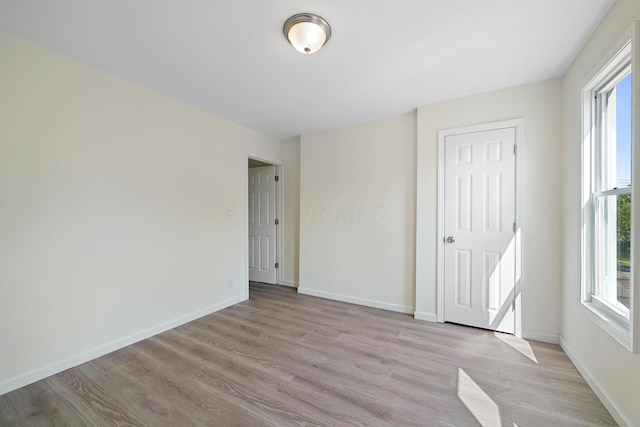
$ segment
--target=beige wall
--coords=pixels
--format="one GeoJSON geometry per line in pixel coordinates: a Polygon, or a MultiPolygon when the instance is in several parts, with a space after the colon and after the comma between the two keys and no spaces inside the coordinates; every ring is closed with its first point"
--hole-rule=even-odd
{"type": "Polygon", "coordinates": [[[417,181],[416,312],[424,318],[435,318],[436,310],[437,191],[438,141],[437,132],[441,130],[523,117],[525,130],[524,143],[519,148],[522,164],[522,221],[523,257],[522,326],[525,336],[545,341],[557,341],[560,328],[560,295],[562,268],[562,250],[561,181],[562,159],[558,148],[561,143],[561,82],[559,79],[506,89],[418,108],[417,181]]]}
{"type": "Polygon", "coordinates": [[[1,393],[218,308],[246,298],[245,235],[246,174],[247,153],[281,164],[281,143],[274,140],[6,34],[0,33],[0,282],[0,389],[1,393]],[[233,281],[233,287],[227,290],[227,280],[233,281]]]}
{"type": "Polygon", "coordinates": [[[283,244],[284,260],[282,284],[294,287],[298,287],[299,277],[299,254],[300,208],[300,137],[282,142],[282,157],[283,161],[282,168],[282,173],[283,177],[282,181],[284,196],[284,212],[282,221],[283,227],[283,244]]]}
{"type": "MultiPolygon", "coordinates": [[[[579,302],[579,247],[580,208],[581,109],[580,102],[582,89],[598,64],[635,20],[640,20],[640,2],[633,0],[618,0],[592,36],[564,77],[564,135],[563,140],[564,156],[562,181],[564,185],[564,226],[563,230],[564,260],[562,323],[561,334],[564,348],[621,425],[640,425],[640,355],[631,353],[587,317],[579,302]]],[[[634,166],[634,171],[639,171],[638,166],[634,166]]]]}
{"type": "Polygon", "coordinates": [[[377,121],[309,135],[301,136],[300,239],[300,292],[399,311],[414,312],[415,182],[415,112],[402,115],[377,121]]]}

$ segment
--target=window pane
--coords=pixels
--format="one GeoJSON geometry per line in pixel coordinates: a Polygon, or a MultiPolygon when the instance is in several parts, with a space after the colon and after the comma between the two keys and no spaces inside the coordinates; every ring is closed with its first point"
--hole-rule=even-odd
{"type": "Polygon", "coordinates": [[[616,101],[617,103],[616,110],[617,114],[616,133],[616,148],[617,170],[617,187],[619,187],[631,185],[631,134],[632,124],[631,75],[629,75],[616,86],[617,97],[616,101]]]}
{"type": "Polygon", "coordinates": [[[599,231],[596,237],[598,251],[596,264],[597,284],[593,294],[628,316],[630,304],[629,298],[630,276],[631,265],[630,261],[631,211],[631,194],[626,194],[617,195],[599,196],[597,203],[597,227],[599,231]]]}
{"type": "Polygon", "coordinates": [[[603,180],[601,190],[625,187],[631,185],[631,173],[632,169],[631,158],[631,142],[632,116],[631,109],[632,105],[631,96],[631,74],[629,74],[612,88],[606,92],[606,105],[604,115],[605,130],[603,128],[603,145],[602,149],[603,155],[603,180]]]}
{"type": "Polygon", "coordinates": [[[618,269],[617,300],[629,309],[630,305],[630,284],[631,262],[630,263],[631,247],[630,243],[631,235],[631,194],[622,194],[617,197],[617,261],[618,269]]]}

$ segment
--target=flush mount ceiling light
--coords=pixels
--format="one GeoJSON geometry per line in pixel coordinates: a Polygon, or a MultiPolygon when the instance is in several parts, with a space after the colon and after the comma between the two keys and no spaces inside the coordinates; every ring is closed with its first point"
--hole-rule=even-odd
{"type": "Polygon", "coordinates": [[[310,54],[319,50],[331,37],[331,28],[325,19],[317,15],[309,13],[302,13],[291,16],[284,24],[283,29],[284,35],[294,48],[300,52],[306,54],[310,54]]]}

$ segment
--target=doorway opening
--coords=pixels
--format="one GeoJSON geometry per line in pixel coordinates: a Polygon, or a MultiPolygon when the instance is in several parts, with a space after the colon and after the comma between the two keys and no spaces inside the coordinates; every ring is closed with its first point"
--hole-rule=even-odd
{"type": "Polygon", "coordinates": [[[246,291],[248,297],[249,282],[259,282],[275,285],[281,283],[282,259],[281,230],[279,223],[282,199],[280,185],[280,165],[261,159],[247,156],[246,173],[246,218],[245,227],[246,263],[246,291]]]}

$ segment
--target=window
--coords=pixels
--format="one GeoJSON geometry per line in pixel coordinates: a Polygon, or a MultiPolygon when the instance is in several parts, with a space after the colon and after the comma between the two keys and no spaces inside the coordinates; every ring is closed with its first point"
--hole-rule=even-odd
{"type": "Polygon", "coordinates": [[[594,280],[592,292],[592,298],[619,314],[628,325],[629,313],[630,240],[631,174],[631,76],[630,63],[615,76],[613,81],[594,96],[596,119],[600,125],[592,149],[595,162],[592,191],[592,200],[594,215],[594,280]]]}
{"type": "Polygon", "coordinates": [[[583,91],[584,107],[583,168],[582,181],[583,197],[582,270],[582,303],[593,316],[594,320],[628,348],[632,349],[632,273],[634,269],[632,255],[633,246],[632,213],[633,156],[632,113],[632,44],[630,39],[595,76],[583,91]]]}

